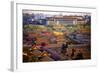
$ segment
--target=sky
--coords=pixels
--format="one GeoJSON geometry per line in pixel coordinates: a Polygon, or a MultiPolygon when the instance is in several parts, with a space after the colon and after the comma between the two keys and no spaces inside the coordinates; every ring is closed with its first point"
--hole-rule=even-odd
{"type": "Polygon", "coordinates": [[[81,15],[82,16],[87,15],[91,15],[91,13],[81,12],[75,12],[65,11],[67,12],[63,11],[65,12],[52,11],[42,11],[30,10],[23,10],[23,13],[27,13],[31,14],[34,13],[35,14],[42,13],[46,15],[46,14],[49,15],[76,15],[80,16],[81,15]]]}

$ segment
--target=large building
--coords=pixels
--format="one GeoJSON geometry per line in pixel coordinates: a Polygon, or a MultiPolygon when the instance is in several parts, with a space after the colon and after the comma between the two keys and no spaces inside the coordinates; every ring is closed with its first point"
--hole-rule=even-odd
{"type": "Polygon", "coordinates": [[[70,25],[83,24],[87,24],[85,23],[90,22],[90,18],[92,17],[87,16],[89,15],[85,16],[71,15],[67,16],[69,15],[58,15],[54,16],[56,15],[52,16],[54,15],[50,16],[50,17],[42,14],[42,15],[33,14],[29,14],[25,13],[27,14],[23,14],[23,24],[28,24],[41,25],[52,25],[61,24],[70,25]]]}
{"type": "Polygon", "coordinates": [[[58,16],[56,17],[49,17],[47,20],[47,24],[50,25],[59,24],[72,25],[81,24],[85,24],[86,22],[86,20],[82,17],[84,16],[58,16]]]}

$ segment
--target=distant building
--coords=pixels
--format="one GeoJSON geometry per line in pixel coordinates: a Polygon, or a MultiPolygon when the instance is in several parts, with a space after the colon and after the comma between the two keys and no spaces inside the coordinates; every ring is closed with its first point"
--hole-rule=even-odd
{"type": "Polygon", "coordinates": [[[71,25],[81,24],[85,24],[86,23],[86,19],[83,18],[83,16],[61,16],[63,17],[59,16],[61,17],[51,17],[47,19],[47,25],[62,24],[71,25]]]}
{"type": "Polygon", "coordinates": [[[87,22],[85,20],[81,19],[77,19],[77,24],[85,24],[87,22]]]}
{"type": "Polygon", "coordinates": [[[49,25],[58,24],[62,24],[73,25],[77,24],[77,19],[75,18],[63,17],[51,17],[47,19],[47,24],[49,25]]]}

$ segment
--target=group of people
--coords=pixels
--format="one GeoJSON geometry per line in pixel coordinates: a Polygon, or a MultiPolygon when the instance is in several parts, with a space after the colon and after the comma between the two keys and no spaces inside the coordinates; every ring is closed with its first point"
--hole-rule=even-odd
{"type": "MultiPolygon", "coordinates": [[[[68,43],[67,42],[66,43],[62,44],[62,46],[60,47],[61,49],[60,49],[61,54],[58,53],[58,52],[56,52],[55,50],[46,47],[46,43],[45,42],[41,42],[40,47],[37,47],[37,38],[34,38],[32,39],[32,47],[31,47],[31,51],[33,51],[33,50],[37,49],[43,53],[45,51],[50,54],[50,57],[54,60],[56,61],[61,60],[61,56],[60,55],[62,54],[68,56],[68,43]],[[66,55],[67,54],[67,55],[66,55]]],[[[79,53],[76,55],[76,57],[74,57],[75,56],[75,52],[77,51],[75,49],[72,49],[72,53],[71,53],[70,58],[74,60],[79,60],[79,59],[83,59],[83,55],[81,51],[79,51],[79,53]],[[73,57],[74,57],[74,58],[73,57]]]]}
{"type": "Polygon", "coordinates": [[[61,52],[63,55],[67,55],[68,58],[68,56],[71,58],[69,59],[77,60],[84,59],[83,54],[81,51],[73,48],[71,51],[71,55],[69,56],[68,53],[69,52],[68,49],[68,43],[66,42],[67,43],[63,44],[62,43],[61,52]],[[78,51],[77,54],[78,55],[75,55],[76,51],[78,51]]]}

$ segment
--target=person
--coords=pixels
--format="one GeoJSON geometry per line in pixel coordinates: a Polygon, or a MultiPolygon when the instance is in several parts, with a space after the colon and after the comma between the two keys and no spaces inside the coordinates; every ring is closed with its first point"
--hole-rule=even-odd
{"type": "Polygon", "coordinates": [[[33,52],[34,50],[38,49],[37,46],[37,41],[36,43],[37,39],[35,36],[33,39],[32,37],[32,47],[31,47],[33,52]]]}
{"type": "Polygon", "coordinates": [[[35,36],[32,40],[32,46],[35,45],[36,45],[37,38],[35,36]]]}
{"type": "Polygon", "coordinates": [[[67,53],[68,46],[68,42],[66,42],[65,49],[66,47],[66,51],[67,53]]]}
{"type": "Polygon", "coordinates": [[[61,51],[61,53],[65,54],[67,52],[66,48],[67,50],[68,46],[67,41],[66,44],[62,44],[61,51]]]}
{"type": "Polygon", "coordinates": [[[65,44],[62,44],[61,49],[61,53],[65,53],[65,44]]]}
{"type": "Polygon", "coordinates": [[[66,48],[65,44],[62,44],[61,49],[61,53],[64,54],[66,53],[66,48]]]}
{"type": "Polygon", "coordinates": [[[84,59],[83,55],[81,51],[80,50],[75,59],[76,60],[84,59]]]}
{"type": "Polygon", "coordinates": [[[71,59],[72,58],[73,58],[74,55],[76,50],[74,49],[72,49],[71,59]]]}

